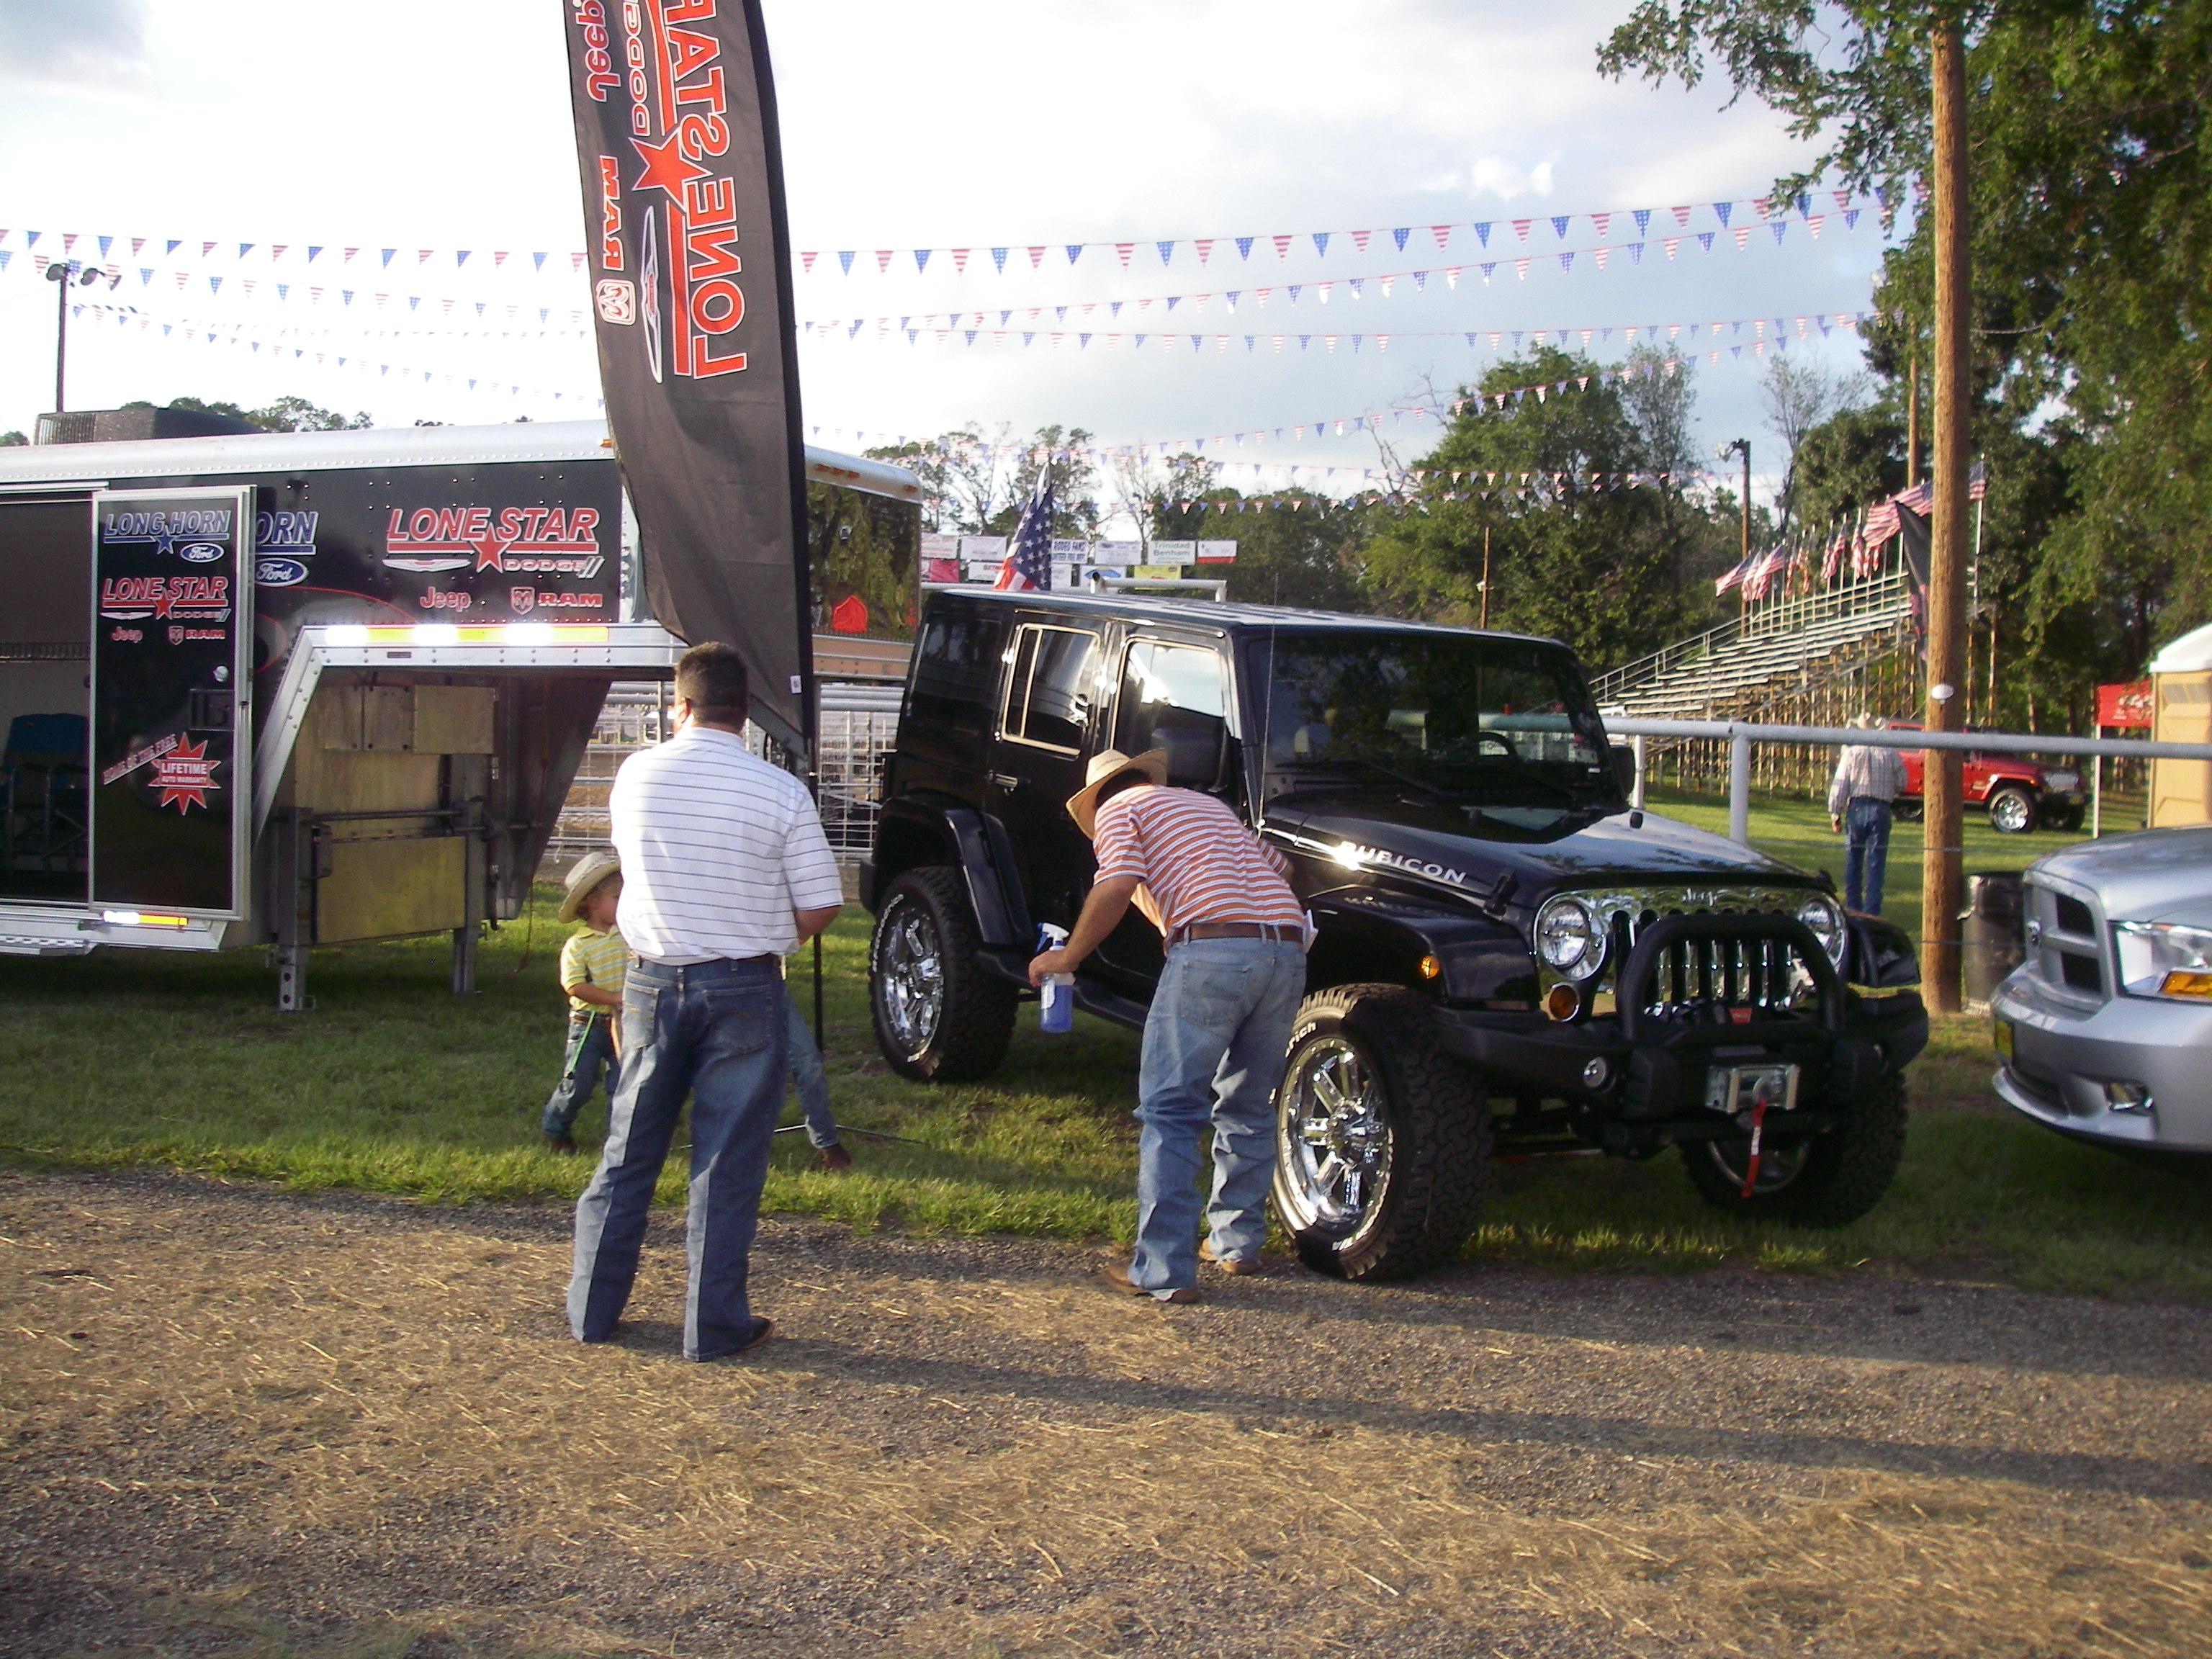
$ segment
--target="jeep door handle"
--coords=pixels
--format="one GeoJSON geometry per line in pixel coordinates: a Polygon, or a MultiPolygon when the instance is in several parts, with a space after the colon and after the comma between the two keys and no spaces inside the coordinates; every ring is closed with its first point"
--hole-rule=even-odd
{"type": "Polygon", "coordinates": [[[1020,787],[1022,780],[1016,775],[996,772],[988,774],[988,783],[1005,790],[1012,791],[1020,787]]]}

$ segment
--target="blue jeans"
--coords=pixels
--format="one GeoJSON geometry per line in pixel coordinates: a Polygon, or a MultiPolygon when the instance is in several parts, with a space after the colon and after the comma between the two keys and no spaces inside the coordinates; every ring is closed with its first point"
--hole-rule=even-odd
{"type": "Polygon", "coordinates": [[[586,1015],[571,1012],[562,1074],[540,1116],[542,1131],[549,1139],[562,1139],[570,1137],[578,1114],[604,1075],[611,1101],[619,1085],[619,1062],[615,1053],[611,1011],[597,1010],[586,1015]]]}
{"type": "Polygon", "coordinates": [[[1854,797],[1847,805],[1845,821],[1845,906],[1850,910],[1878,915],[1882,908],[1884,876],[1893,817],[1892,804],[1872,797],[1854,797]]]}
{"type": "Polygon", "coordinates": [[[822,1056],[807,1019],[802,1014],[796,999],[787,995],[787,1050],[790,1084],[797,1091],[810,1143],[818,1150],[838,1145],[839,1133],[830,1104],[828,1085],[822,1056]]]}
{"type": "Polygon", "coordinates": [[[1304,952],[1297,943],[1251,939],[1191,940],[1171,947],[1151,1005],[1143,1039],[1137,1117],[1140,1125],[1137,1243],[1128,1275],[1133,1285],[1157,1293],[1195,1285],[1204,1136],[1211,1127],[1212,1177],[1206,1218],[1214,1253],[1225,1260],[1257,1254],[1267,1237],[1265,1207],[1274,1164],[1274,1097],[1306,975],[1304,952]]]}
{"type": "Polygon", "coordinates": [[[758,1330],[747,1298],[748,1258],[785,1081],[787,1019],[777,1005],[785,999],[777,963],[771,958],[678,966],[636,960],[628,970],[623,1030],[627,1048],[600,1164],[578,1202],[568,1320],[576,1339],[591,1343],[611,1338],[633,1285],[652,1196],[687,1094],[692,1098],[691,1170],[686,1226],[689,1268],[683,1352],[689,1359],[710,1359],[746,1345],[758,1330]]]}

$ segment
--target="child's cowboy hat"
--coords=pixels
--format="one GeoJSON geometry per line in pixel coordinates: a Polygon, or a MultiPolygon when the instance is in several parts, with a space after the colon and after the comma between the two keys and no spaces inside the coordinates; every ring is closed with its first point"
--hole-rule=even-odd
{"type": "Polygon", "coordinates": [[[1115,750],[1103,750],[1088,762],[1085,787],[1067,799],[1066,809],[1087,838],[1095,836],[1095,821],[1099,792],[1108,783],[1123,773],[1133,770],[1144,774],[1153,785],[1165,785],[1170,758],[1165,748],[1157,748],[1132,757],[1115,750]]]}
{"type": "Polygon", "coordinates": [[[564,894],[556,915],[562,924],[578,921],[583,905],[599,886],[610,877],[620,875],[621,868],[618,855],[611,850],[603,849],[588,853],[572,867],[565,880],[564,894]]]}

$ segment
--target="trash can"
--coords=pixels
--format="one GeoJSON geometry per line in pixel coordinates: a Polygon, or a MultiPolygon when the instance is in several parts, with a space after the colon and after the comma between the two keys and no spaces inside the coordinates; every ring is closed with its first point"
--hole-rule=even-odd
{"type": "Polygon", "coordinates": [[[2023,878],[2019,872],[1968,872],[1966,881],[1967,908],[1961,915],[1962,975],[1964,999],[1971,1010],[1986,1010],[2002,981],[2023,961],[2025,944],[2023,878]]]}

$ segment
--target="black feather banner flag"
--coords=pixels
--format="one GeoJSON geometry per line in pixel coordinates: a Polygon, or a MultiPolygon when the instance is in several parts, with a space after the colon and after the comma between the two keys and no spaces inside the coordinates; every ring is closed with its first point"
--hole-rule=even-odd
{"type": "Polygon", "coordinates": [[[741,650],[752,673],[755,720],[811,757],[813,724],[805,500],[788,244],[774,93],[758,0],[566,0],[568,52],[599,353],[611,428],[640,528],[646,599],[660,623],[685,641],[724,640],[741,650]]]}

